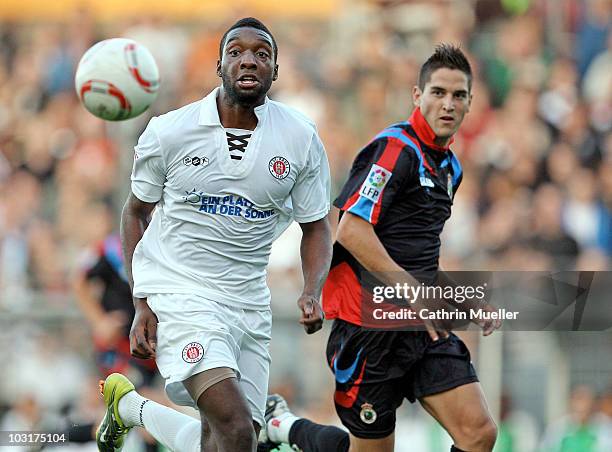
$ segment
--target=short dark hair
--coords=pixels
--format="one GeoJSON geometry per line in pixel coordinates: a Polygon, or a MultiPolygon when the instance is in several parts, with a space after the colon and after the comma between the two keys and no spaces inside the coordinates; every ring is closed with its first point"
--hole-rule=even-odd
{"type": "Polygon", "coordinates": [[[445,68],[459,70],[465,73],[468,79],[468,89],[471,90],[472,82],[472,72],[470,64],[463,52],[459,47],[451,44],[442,43],[437,45],[434,52],[422,66],[419,73],[418,86],[422,91],[426,83],[430,81],[431,76],[433,72],[441,68],[445,68]]]}
{"type": "Polygon", "coordinates": [[[272,44],[274,55],[274,61],[276,61],[278,52],[278,48],[274,37],[268,28],[259,20],[255,18],[251,17],[247,17],[239,20],[235,23],[225,32],[220,41],[219,48],[219,58],[222,59],[222,54],[225,43],[227,36],[232,30],[240,28],[252,28],[257,29],[263,31],[269,35],[272,40],[272,44]]]}

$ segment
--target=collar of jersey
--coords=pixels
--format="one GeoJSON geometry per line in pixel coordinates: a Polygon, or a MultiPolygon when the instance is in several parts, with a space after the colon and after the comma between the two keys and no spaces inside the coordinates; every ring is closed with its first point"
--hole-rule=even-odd
{"type": "MultiPolygon", "coordinates": [[[[219,116],[216,100],[220,91],[220,87],[217,87],[202,100],[198,124],[205,126],[222,126],[219,116]]],[[[254,108],[254,112],[258,119],[261,120],[263,115],[267,109],[269,101],[269,98],[266,96],[263,104],[254,108]]]]}
{"type": "Polygon", "coordinates": [[[428,147],[435,150],[444,152],[449,150],[450,145],[455,141],[453,136],[446,147],[439,146],[434,143],[436,136],[434,132],[422,114],[418,106],[413,112],[409,119],[409,121],[420,140],[424,142],[428,147]]]}

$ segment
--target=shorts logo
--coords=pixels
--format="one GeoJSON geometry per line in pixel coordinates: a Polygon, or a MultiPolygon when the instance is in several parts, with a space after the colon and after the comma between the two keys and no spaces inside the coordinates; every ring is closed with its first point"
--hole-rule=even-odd
{"type": "Polygon", "coordinates": [[[362,186],[359,192],[360,196],[369,199],[375,203],[378,201],[385,186],[389,181],[392,175],[392,172],[378,165],[374,164],[362,186]]]}
{"type": "Polygon", "coordinates": [[[285,178],[289,175],[290,171],[290,165],[288,160],[280,156],[276,156],[271,159],[269,163],[269,170],[272,176],[280,180],[285,178]]]}
{"type": "Polygon", "coordinates": [[[204,348],[200,343],[196,342],[188,343],[184,348],[182,352],[182,358],[185,362],[190,363],[196,363],[200,361],[203,357],[204,353],[204,348]]]}
{"type": "Polygon", "coordinates": [[[372,424],[376,421],[377,417],[377,412],[373,409],[373,405],[368,403],[364,403],[361,407],[360,415],[360,419],[366,424],[372,424]]]}

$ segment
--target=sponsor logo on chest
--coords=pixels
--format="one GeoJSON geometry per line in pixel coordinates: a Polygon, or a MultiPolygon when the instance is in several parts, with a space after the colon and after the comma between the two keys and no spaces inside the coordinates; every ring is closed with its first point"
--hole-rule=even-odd
{"type": "Polygon", "coordinates": [[[182,201],[196,206],[200,212],[216,215],[220,215],[230,217],[240,217],[252,220],[260,220],[275,216],[277,213],[276,209],[268,209],[262,210],[257,208],[253,202],[241,196],[235,195],[216,196],[212,195],[208,195],[203,192],[195,189],[190,191],[186,191],[182,201]]]}

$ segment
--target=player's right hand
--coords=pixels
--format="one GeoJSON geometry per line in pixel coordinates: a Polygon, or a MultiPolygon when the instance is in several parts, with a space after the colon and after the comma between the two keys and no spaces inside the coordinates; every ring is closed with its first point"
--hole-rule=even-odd
{"type": "Polygon", "coordinates": [[[427,319],[423,319],[423,322],[428,333],[433,341],[437,341],[441,337],[445,339],[449,336],[451,331],[450,326],[445,325],[445,323],[441,321],[435,321],[427,319]]]}
{"type": "Polygon", "coordinates": [[[147,303],[146,299],[135,299],[135,315],[130,332],[130,346],[132,356],[143,359],[155,358],[155,354],[157,339],[156,334],[158,319],[147,303]]]}
{"type": "MultiPolygon", "coordinates": [[[[445,339],[448,338],[452,330],[452,322],[443,320],[424,318],[419,317],[422,321],[432,341],[437,341],[441,338],[445,339]]],[[[423,300],[416,300],[413,305],[413,309],[415,312],[419,312],[421,308],[426,308],[434,311],[440,308],[440,300],[423,300]]]]}
{"type": "Polygon", "coordinates": [[[299,323],[303,325],[306,333],[308,334],[312,334],[321,329],[323,325],[324,317],[323,311],[317,299],[314,297],[307,295],[301,295],[297,303],[301,312],[301,316],[299,323]]]}

